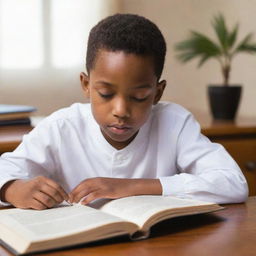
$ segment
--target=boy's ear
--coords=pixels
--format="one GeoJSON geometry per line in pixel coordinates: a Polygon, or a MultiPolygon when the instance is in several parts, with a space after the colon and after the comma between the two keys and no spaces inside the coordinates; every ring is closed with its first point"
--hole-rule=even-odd
{"type": "Polygon", "coordinates": [[[81,72],[80,75],[80,80],[83,91],[86,98],[89,98],[90,97],[89,86],[89,79],[88,75],[87,75],[83,72],[81,72]]]}
{"type": "Polygon", "coordinates": [[[153,105],[154,103],[154,105],[158,103],[159,102],[161,98],[163,93],[166,86],[166,80],[163,80],[159,82],[158,81],[156,94],[155,97],[153,105]]]}

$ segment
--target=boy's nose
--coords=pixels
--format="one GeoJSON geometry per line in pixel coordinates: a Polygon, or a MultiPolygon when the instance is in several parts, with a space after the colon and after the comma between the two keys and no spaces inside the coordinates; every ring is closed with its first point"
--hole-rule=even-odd
{"type": "Polygon", "coordinates": [[[126,99],[119,98],[117,99],[113,102],[113,107],[112,112],[113,116],[117,117],[118,118],[128,118],[130,117],[129,104],[126,99]]]}

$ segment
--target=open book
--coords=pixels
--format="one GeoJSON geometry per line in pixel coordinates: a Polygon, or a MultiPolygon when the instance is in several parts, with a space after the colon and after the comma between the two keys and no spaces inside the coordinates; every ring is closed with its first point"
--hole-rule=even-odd
{"type": "Polygon", "coordinates": [[[172,197],[156,196],[134,196],[111,200],[99,200],[91,204],[91,206],[85,206],[77,204],[72,206],[64,205],[51,209],[41,211],[33,210],[9,209],[0,211],[0,236],[1,242],[14,252],[20,254],[57,248],[95,241],[116,236],[127,234],[133,239],[145,238],[149,236],[150,227],[159,222],[166,219],[181,216],[210,212],[222,209],[222,207],[216,204],[172,197]]]}

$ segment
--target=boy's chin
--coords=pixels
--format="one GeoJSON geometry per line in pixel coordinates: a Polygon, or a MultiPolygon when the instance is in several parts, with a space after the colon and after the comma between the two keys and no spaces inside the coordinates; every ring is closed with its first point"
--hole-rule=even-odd
{"type": "Polygon", "coordinates": [[[122,143],[123,142],[129,142],[131,141],[136,137],[137,133],[135,134],[129,134],[131,135],[125,134],[126,135],[122,134],[112,134],[109,136],[108,136],[111,140],[122,143]]]}

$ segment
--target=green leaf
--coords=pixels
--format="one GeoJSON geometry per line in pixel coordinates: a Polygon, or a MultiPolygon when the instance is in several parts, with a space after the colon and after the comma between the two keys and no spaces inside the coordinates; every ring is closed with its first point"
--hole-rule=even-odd
{"type": "Polygon", "coordinates": [[[244,45],[240,47],[240,52],[243,52],[241,51],[251,53],[256,53],[256,44],[244,44],[244,45]]]}
{"type": "Polygon", "coordinates": [[[178,55],[177,56],[180,61],[185,63],[198,56],[194,54],[196,53],[190,52],[184,52],[178,55]]]}
{"type": "Polygon", "coordinates": [[[228,42],[229,44],[229,34],[228,29],[227,29],[225,20],[222,14],[218,14],[220,15],[215,16],[212,23],[213,27],[218,39],[223,50],[223,52],[227,52],[228,46],[229,48],[228,42]]]}
{"type": "Polygon", "coordinates": [[[212,57],[216,57],[220,55],[221,54],[221,50],[217,44],[216,44],[211,40],[207,37],[200,33],[193,31],[191,31],[189,38],[175,45],[176,50],[179,52],[177,56],[182,62],[187,62],[192,59],[198,57],[201,59],[199,63],[199,67],[200,66],[208,59],[212,57]]]}
{"type": "Polygon", "coordinates": [[[239,25],[237,24],[236,24],[233,29],[233,31],[229,34],[228,39],[228,44],[230,49],[231,49],[236,41],[238,32],[239,25]]]}
{"type": "Polygon", "coordinates": [[[198,64],[198,67],[200,67],[211,57],[207,55],[204,56],[202,56],[202,57],[198,64]]]}
{"type": "Polygon", "coordinates": [[[245,36],[245,37],[239,44],[235,50],[235,53],[244,52],[252,53],[256,53],[256,43],[252,42],[253,34],[254,33],[249,33],[249,34],[245,36]]]}

